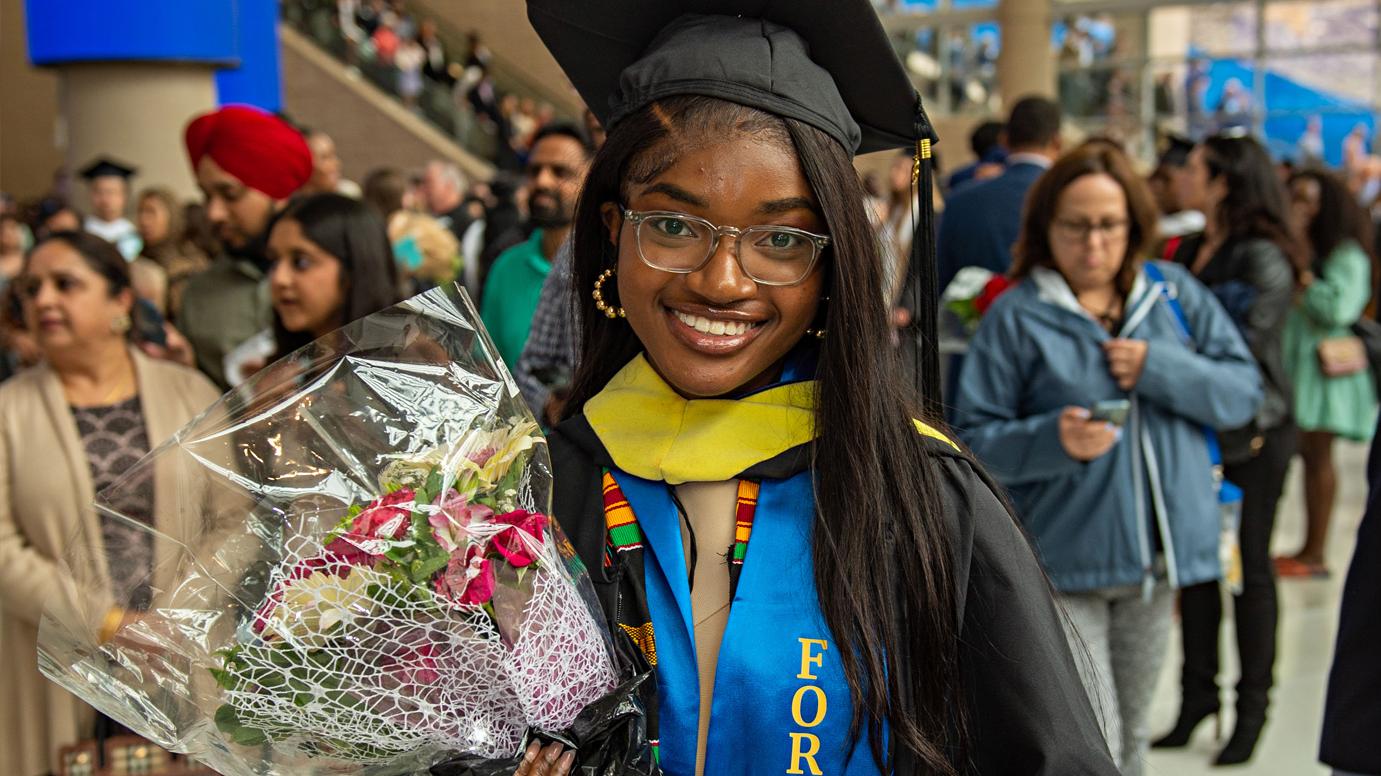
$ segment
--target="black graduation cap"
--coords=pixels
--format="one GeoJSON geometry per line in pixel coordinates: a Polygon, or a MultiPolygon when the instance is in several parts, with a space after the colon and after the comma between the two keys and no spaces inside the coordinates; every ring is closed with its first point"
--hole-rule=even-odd
{"type": "Polygon", "coordinates": [[[590,0],[528,0],[528,14],[533,26],[605,128],[647,103],[673,94],[698,94],[743,103],[813,124],[857,154],[916,144],[918,138],[935,139],[915,92],[869,0],[590,0]]]}
{"type": "Polygon", "coordinates": [[[676,95],[710,96],[754,107],[810,124],[834,138],[852,154],[902,147],[915,148],[921,208],[902,304],[913,312],[919,349],[907,355],[917,372],[917,386],[933,410],[938,410],[938,357],[935,352],[936,287],[931,198],[931,144],[937,140],[915,89],[893,49],[870,0],[527,0],[528,16],[534,28],[603,126],[611,130],[621,119],[653,101],[676,95]]]}
{"type": "Polygon", "coordinates": [[[79,172],[80,177],[88,181],[101,177],[117,177],[126,180],[137,173],[136,169],[105,157],[101,157],[90,163],[79,172]]]}
{"type": "Polygon", "coordinates": [[[138,172],[135,168],[119,163],[107,156],[103,156],[82,168],[79,174],[84,181],[93,181],[99,178],[121,178],[126,181],[130,180],[130,176],[138,172]]]}
{"type": "Polygon", "coordinates": [[[1158,166],[1182,167],[1187,164],[1189,155],[1195,146],[1193,141],[1183,136],[1168,132],[1162,139],[1162,147],[1158,162],[1158,166]]]}

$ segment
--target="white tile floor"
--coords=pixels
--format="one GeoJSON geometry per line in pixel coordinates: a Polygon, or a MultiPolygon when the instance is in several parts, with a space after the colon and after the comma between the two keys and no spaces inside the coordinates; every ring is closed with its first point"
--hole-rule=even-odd
{"type": "MultiPolygon", "coordinates": [[[[1252,763],[1232,769],[1213,769],[1210,763],[1219,745],[1213,742],[1213,723],[1203,722],[1190,746],[1182,751],[1153,751],[1145,773],[1178,776],[1236,773],[1258,776],[1314,776],[1330,772],[1316,761],[1324,698],[1343,580],[1351,558],[1356,530],[1363,512],[1366,489],[1364,469],[1367,450],[1363,445],[1339,443],[1339,494],[1329,551],[1332,579],[1320,581],[1282,580],[1279,584],[1281,610],[1278,661],[1270,717],[1252,763]]],[[[1296,550],[1303,538],[1304,518],[1299,463],[1297,458],[1283,495],[1274,541],[1276,555],[1296,550]]],[[[1158,735],[1172,727],[1178,708],[1180,649],[1176,630],[1159,684],[1152,714],[1152,732],[1158,735]]],[[[1225,654],[1226,686],[1235,682],[1235,656],[1225,654]]],[[[1225,719],[1224,738],[1230,733],[1231,714],[1225,719]]],[[[1229,629],[1222,636],[1225,646],[1233,642],[1229,629]]]]}

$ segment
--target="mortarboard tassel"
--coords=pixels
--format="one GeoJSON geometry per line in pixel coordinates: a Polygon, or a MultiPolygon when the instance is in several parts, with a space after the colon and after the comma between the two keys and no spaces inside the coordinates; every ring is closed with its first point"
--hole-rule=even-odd
{"type": "Polygon", "coordinates": [[[903,358],[921,401],[921,409],[932,419],[943,418],[940,388],[938,344],[938,282],[934,224],[932,143],[934,136],[918,95],[916,99],[914,129],[917,140],[912,173],[914,230],[902,305],[911,312],[912,319],[902,335],[903,358]]]}

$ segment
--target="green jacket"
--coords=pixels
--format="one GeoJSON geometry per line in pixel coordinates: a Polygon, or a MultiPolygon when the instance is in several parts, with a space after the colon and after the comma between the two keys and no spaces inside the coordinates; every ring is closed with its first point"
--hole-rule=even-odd
{"type": "Polygon", "coordinates": [[[490,270],[484,286],[481,307],[481,318],[501,357],[511,370],[516,367],[531,329],[531,323],[537,307],[543,283],[552,266],[541,250],[543,230],[537,229],[529,239],[501,253],[490,270]]]}
{"type": "Polygon", "coordinates": [[[1283,357],[1294,386],[1294,409],[1297,426],[1306,431],[1327,431],[1359,442],[1369,438],[1375,426],[1377,398],[1369,370],[1342,377],[1326,377],[1322,373],[1317,354],[1318,343],[1327,338],[1351,336],[1350,328],[1362,314],[1371,296],[1371,260],[1355,242],[1348,241],[1338,246],[1324,261],[1316,279],[1299,297],[1286,322],[1282,337],[1283,357]]]}
{"type": "Polygon", "coordinates": [[[189,279],[183,291],[179,328],[194,349],[197,367],[223,389],[228,388],[224,372],[224,357],[234,348],[272,325],[272,310],[266,277],[261,269],[249,261],[221,257],[207,270],[189,279]]]}

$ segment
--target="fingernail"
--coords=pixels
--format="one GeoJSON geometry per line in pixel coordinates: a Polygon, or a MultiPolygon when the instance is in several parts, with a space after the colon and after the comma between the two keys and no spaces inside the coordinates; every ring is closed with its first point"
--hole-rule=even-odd
{"type": "Polygon", "coordinates": [[[561,748],[559,744],[553,744],[546,750],[545,759],[547,763],[554,763],[558,758],[561,748]]]}
{"type": "Polygon", "coordinates": [[[539,745],[537,741],[532,741],[525,751],[523,758],[524,762],[529,763],[535,760],[540,749],[539,745]]]}
{"type": "Polygon", "coordinates": [[[1084,419],[1089,419],[1091,415],[1089,410],[1085,408],[1076,408],[1076,412],[1074,414],[1078,417],[1084,419]]]}
{"type": "Polygon", "coordinates": [[[560,773],[567,773],[573,765],[575,758],[575,751],[569,751],[562,755],[558,763],[558,768],[560,773]]]}

